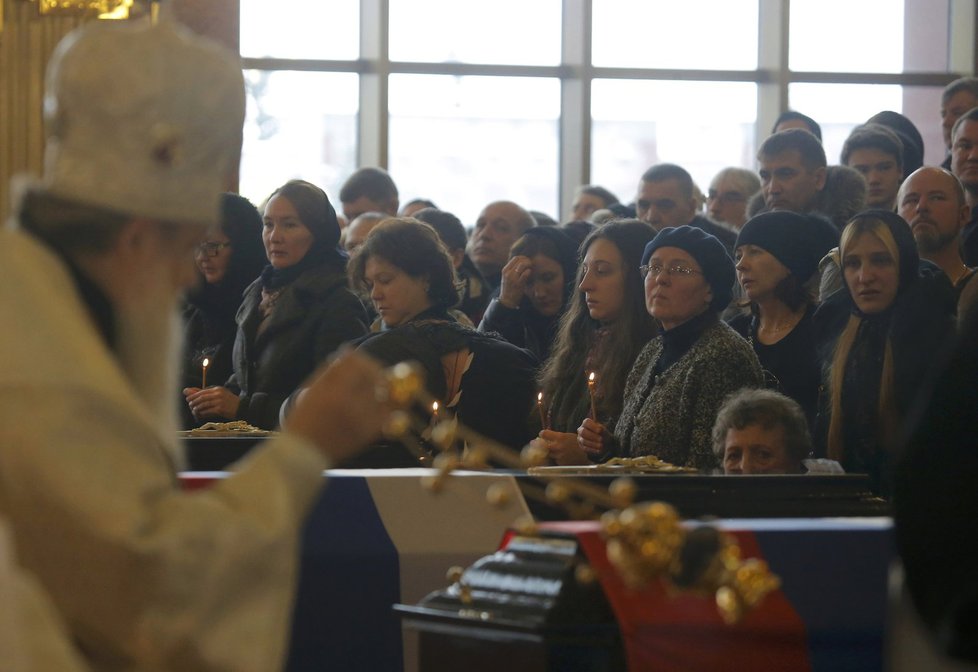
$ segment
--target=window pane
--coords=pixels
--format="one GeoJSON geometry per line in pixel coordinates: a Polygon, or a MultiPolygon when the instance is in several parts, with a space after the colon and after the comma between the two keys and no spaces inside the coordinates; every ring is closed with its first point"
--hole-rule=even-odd
{"type": "Polygon", "coordinates": [[[554,65],[560,63],[561,35],[561,0],[496,0],[478,3],[455,0],[390,0],[389,54],[392,61],[485,63],[528,65],[554,65]]]}
{"type": "Polygon", "coordinates": [[[875,0],[871,2],[854,2],[850,0],[790,0],[790,42],[789,51],[790,69],[798,71],[873,72],[895,73],[903,71],[904,22],[904,0],[875,0]]]}
{"type": "Polygon", "coordinates": [[[903,107],[901,87],[894,85],[809,84],[794,84],[789,87],[790,108],[806,114],[816,120],[822,129],[823,143],[829,164],[838,164],[842,146],[852,129],[880,111],[887,110],[902,112],[903,107]]]}
{"type": "Polygon", "coordinates": [[[274,0],[240,0],[240,50],[243,57],[266,57],[300,59],[351,60],[359,57],[359,0],[274,0]]]}
{"type": "Polygon", "coordinates": [[[558,157],[559,81],[551,78],[467,77],[412,75],[392,75],[390,79],[390,171],[398,186],[402,203],[416,197],[430,198],[441,208],[454,213],[468,226],[473,224],[480,210],[491,201],[502,199],[515,201],[527,209],[540,210],[552,216],[557,214],[558,157]]]}
{"type": "Polygon", "coordinates": [[[603,0],[593,3],[593,61],[596,66],[641,68],[751,70],[757,67],[758,41],[758,0],[685,0],[679,3],[672,0],[603,0]]]}
{"type": "Polygon", "coordinates": [[[245,75],[248,98],[239,191],[257,204],[288,179],[299,178],[312,182],[326,190],[332,200],[336,200],[342,182],[356,168],[356,142],[358,99],[358,83],[356,74],[246,70],[245,75]]]}
{"type": "Polygon", "coordinates": [[[923,137],[925,149],[924,160],[925,165],[939,165],[944,159],[946,154],[941,127],[941,118],[939,114],[941,102],[942,87],[914,87],[904,86],[902,90],[903,105],[902,113],[913,121],[923,137]]]}
{"type": "Polygon", "coordinates": [[[689,171],[697,185],[705,192],[713,175],[726,166],[754,167],[754,130],[757,94],[756,85],[748,83],[595,80],[592,91],[592,182],[608,188],[624,202],[633,201],[642,172],[657,163],[668,162],[679,164],[689,171]]]}

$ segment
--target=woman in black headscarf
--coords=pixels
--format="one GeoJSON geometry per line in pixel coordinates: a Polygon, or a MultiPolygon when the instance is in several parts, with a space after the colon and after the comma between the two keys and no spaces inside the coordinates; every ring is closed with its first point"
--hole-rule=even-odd
{"type": "Polygon", "coordinates": [[[575,283],[577,260],[577,245],[565,232],[554,227],[535,227],[530,229],[512,245],[509,261],[503,269],[499,297],[491,301],[479,326],[481,332],[496,332],[512,344],[530,350],[541,363],[548,359],[560,319],[568,305],[575,283]]]}
{"type": "MultiPolygon", "coordinates": [[[[222,197],[222,217],[220,227],[208,233],[205,240],[195,249],[195,262],[201,277],[198,285],[186,295],[184,313],[184,347],[183,388],[202,387],[205,359],[207,376],[212,382],[223,383],[232,374],[232,351],[237,329],[235,316],[240,306],[244,289],[258,277],[267,262],[261,238],[262,218],[255,206],[244,197],[226,192],[222,197]]],[[[193,418],[188,406],[184,404],[183,423],[187,429],[200,424],[193,418]]]]}
{"type": "Polygon", "coordinates": [[[325,192],[309,182],[292,180],[273,192],[265,204],[262,237],[269,264],[258,279],[247,288],[237,319],[238,329],[234,346],[233,362],[234,372],[224,387],[188,388],[184,393],[196,419],[241,419],[260,428],[271,429],[278,425],[280,405],[339,345],[367,333],[366,314],[360,301],[348,288],[345,270],[347,257],[337,246],[340,232],[335,212],[325,192]]]}
{"type": "Polygon", "coordinates": [[[900,427],[935,355],[939,354],[953,333],[955,304],[953,289],[944,273],[921,274],[917,247],[908,224],[893,212],[871,209],[854,217],[843,231],[840,242],[840,255],[847,290],[839,300],[823,304],[816,315],[816,324],[837,325],[827,333],[826,382],[821,412],[815,430],[829,457],[840,462],[848,472],[868,473],[877,492],[888,493],[888,474],[894,442],[899,438],[900,427]],[[838,316],[839,309],[848,308],[849,316],[838,316]]]}

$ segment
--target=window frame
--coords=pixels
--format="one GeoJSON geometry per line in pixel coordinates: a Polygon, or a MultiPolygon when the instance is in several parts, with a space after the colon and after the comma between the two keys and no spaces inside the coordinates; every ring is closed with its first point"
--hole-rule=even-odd
{"type": "Polygon", "coordinates": [[[789,86],[796,83],[885,84],[924,87],[942,87],[959,76],[973,76],[977,70],[975,40],[978,35],[978,0],[950,0],[949,72],[868,73],[796,72],[788,69],[790,0],[759,0],[758,67],[753,70],[702,70],[600,67],[591,65],[592,0],[562,0],[561,63],[555,66],[532,66],[455,63],[392,62],[389,58],[389,0],[360,0],[360,57],[355,60],[299,60],[275,58],[242,58],[243,69],[343,72],[359,74],[359,115],[357,146],[357,165],[387,167],[389,146],[388,105],[388,76],[392,74],[425,74],[469,76],[557,77],[561,82],[558,171],[559,221],[567,219],[575,187],[590,182],[591,164],[591,84],[594,79],[634,79],[748,82],[758,84],[755,139],[764,139],[779,114],[787,108],[789,86]]]}

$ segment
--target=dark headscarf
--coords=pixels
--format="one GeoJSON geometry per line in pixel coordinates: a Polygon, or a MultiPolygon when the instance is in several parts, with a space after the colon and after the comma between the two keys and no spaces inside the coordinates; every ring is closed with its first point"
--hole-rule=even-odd
{"type": "Polygon", "coordinates": [[[221,229],[230,241],[231,256],[226,273],[220,281],[212,285],[202,280],[198,286],[187,294],[187,302],[206,310],[234,314],[239,306],[244,289],[260,275],[267,261],[261,236],[262,220],[258,210],[248,199],[233,193],[223,193],[221,204],[221,229]]]}
{"type": "MultiPolygon", "coordinates": [[[[864,220],[879,220],[888,228],[895,242],[899,256],[898,267],[899,284],[897,295],[903,294],[918,278],[920,271],[920,257],[909,224],[901,217],[893,212],[881,209],[871,209],[862,212],[851,219],[847,227],[864,220]]],[[[840,255],[844,255],[844,250],[840,250],[840,255]]],[[[844,257],[841,261],[844,267],[844,257]]]]}
{"type": "Polygon", "coordinates": [[[333,263],[341,269],[345,268],[348,255],[338,247],[340,236],[340,229],[335,211],[326,193],[314,184],[301,180],[290,180],[271,194],[268,200],[278,196],[285,198],[293,205],[301,221],[310,231],[314,238],[313,244],[302,259],[294,265],[281,269],[276,269],[271,265],[266,266],[261,275],[263,286],[269,289],[276,289],[291,283],[307,269],[327,263],[333,263]]]}
{"type": "Polygon", "coordinates": [[[866,124],[878,124],[886,127],[895,132],[903,145],[903,173],[904,177],[908,176],[923,165],[924,155],[924,142],[921,134],[913,122],[906,116],[893,111],[881,111],[867,120],[866,124]]]}

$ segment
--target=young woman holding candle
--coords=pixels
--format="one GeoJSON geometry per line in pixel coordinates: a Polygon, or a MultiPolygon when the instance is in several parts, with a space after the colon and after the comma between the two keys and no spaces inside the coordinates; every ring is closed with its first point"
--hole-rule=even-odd
{"type": "MultiPolygon", "coordinates": [[[[240,306],[244,289],[258,277],[267,262],[261,238],[262,221],[260,213],[250,201],[236,194],[226,192],[222,197],[222,217],[220,227],[208,232],[204,241],[196,248],[194,258],[200,277],[199,284],[186,295],[183,316],[184,329],[183,388],[205,388],[204,375],[210,383],[222,384],[232,375],[232,352],[237,330],[235,316],[240,306]]],[[[187,429],[200,425],[184,402],[182,424],[187,429]]]]}
{"type": "Polygon", "coordinates": [[[349,273],[351,285],[370,297],[386,328],[360,340],[358,347],[380,360],[391,364],[406,360],[418,362],[426,372],[426,383],[429,393],[438,400],[439,418],[455,416],[468,427],[515,450],[522,448],[532,437],[536,389],[534,377],[538,361],[532,354],[494,335],[481,333],[457,320],[451,309],[459,300],[453,263],[446,247],[432,227],[412,218],[391,218],[374,228],[350,261],[349,273]]]}
{"type": "Polygon", "coordinates": [[[657,332],[656,325],[645,309],[639,268],[641,251],[656,234],[650,225],[637,220],[622,220],[602,226],[587,237],[580,248],[581,260],[576,279],[577,288],[561,321],[552,353],[542,368],[539,378],[547,410],[547,426],[539,434],[538,443],[547,449],[556,464],[584,464],[602,459],[601,449],[588,450],[579,441],[578,431],[591,413],[591,392],[588,385],[588,374],[594,373],[594,409],[599,423],[612,424],[621,411],[625,379],[637,354],[657,332]]]}
{"type": "MultiPolygon", "coordinates": [[[[954,331],[955,294],[948,278],[941,272],[922,272],[915,242],[908,224],[893,212],[871,209],[852,218],[842,234],[839,248],[847,292],[839,292],[849,313],[841,332],[837,330],[826,369],[822,410],[816,423],[816,441],[825,446],[827,456],[840,462],[847,472],[869,473],[874,489],[884,495],[889,493],[889,473],[895,441],[921,384],[926,381],[935,355],[944,351],[954,331]]],[[[826,302],[816,314],[816,322],[837,323],[825,319],[836,306],[826,302]]]]}
{"type": "Polygon", "coordinates": [[[342,344],[366,334],[366,314],[358,298],[348,289],[345,271],[346,255],[337,248],[340,232],[335,212],[325,192],[309,182],[293,179],[272,193],[265,205],[262,221],[262,238],[268,262],[260,277],[247,288],[237,318],[238,327],[233,350],[233,374],[225,385],[206,388],[188,387],[183,393],[196,420],[225,420],[240,419],[263,429],[277,428],[280,406],[314,369],[342,344]]]}
{"type": "Polygon", "coordinates": [[[573,290],[577,263],[577,246],[571,237],[559,228],[543,226],[531,228],[513,244],[509,260],[503,269],[499,297],[491,301],[479,326],[481,332],[496,332],[512,344],[531,350],[542,363],[549,356],[561,315],[565,310],[573,290]]]}

